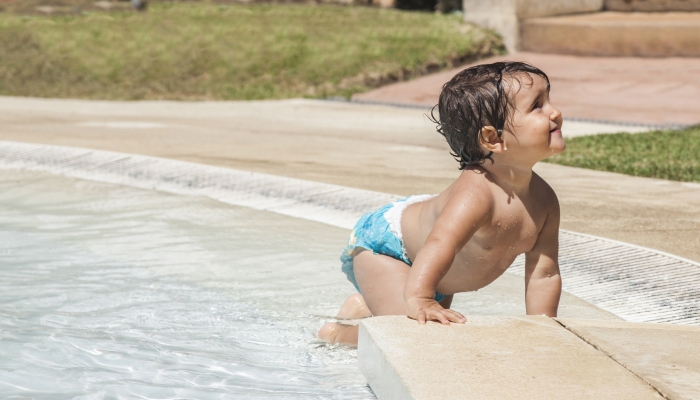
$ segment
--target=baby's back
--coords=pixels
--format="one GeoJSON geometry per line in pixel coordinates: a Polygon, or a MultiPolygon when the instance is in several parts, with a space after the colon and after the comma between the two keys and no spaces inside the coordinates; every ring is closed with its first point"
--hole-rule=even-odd
{"type": "Polygon", "coordinates": [[[453,184],[437,196],[425,201],[413,204],[407,207],[403,214],[401,223],[405,248],[410,259],[414,261],[417,254],[426,242],[437,220],[449,203],[451,211],[457,209],[467,213],[475,207],[477,202],[481,205],[485,202],[489,202],[488,211],[482,218],[479,226],[463,226],[464,230],[477,229],[461,249],[455,249],[456,253],[452,266],[438,285],[437,292],[445,294],[477,290],[489,284],[504,273],[518,255],[530,251],[535,245],[538,235],[546,220],[550,204],[556,203],[556,198],[551,188],[540,178],[534,174],[527,187],[512,189],[502,187],[491,178],[489,174],[479,167],[474,167],[464,171],[453,184]]]}

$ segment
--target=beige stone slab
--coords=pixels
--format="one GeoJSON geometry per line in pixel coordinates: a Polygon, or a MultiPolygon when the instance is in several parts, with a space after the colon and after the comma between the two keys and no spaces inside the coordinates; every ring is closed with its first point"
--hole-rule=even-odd
{"type": "Polygon", "coordinates": [[[558,399],[632,399],[637,400],[662,398],[652,387],[551,319],[539,316],[507,317],[469,317],[466,324],[445,326],[435,323],[423,325],[402,316],[370,318],[361,322],[358,356],[359,365],[379,399],[558,399]]]}
{"type": "Polygon", "coordinates": [[[700,12],[629,13],[625,12],[604,12],[589,14],[525,19],[520,22],[520,50],[547,53],[595,56],[681,57],[700,57],[700,12]]]}
{"type": "Polygon", "coordinates": [[[700,0],[605,0],[604,5],[606,10],[615,11],[631,12],[631,11],[654,12],[677,11],[700,11],[700,0]]]}
{"type": "Polygon", "coordinates": [[[558,319],[567,328],[608,355],[652,385],[670,399],[700,399],[700,327],[695,327],[676,325],[629,323],[628,322],[568,319],[558,319]]]}

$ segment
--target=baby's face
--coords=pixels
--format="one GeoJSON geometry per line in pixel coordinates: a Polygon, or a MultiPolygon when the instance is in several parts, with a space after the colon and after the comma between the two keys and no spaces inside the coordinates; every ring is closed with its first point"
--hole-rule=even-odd
{"type": "Polygon", "coordinates": [[[561,112],[552,105],[549,100],[549,94],[546,81],[541,77],[537,75],[528,74],[528,76],[519,76],[520,83],[515,79],[511,81],[511,89],[515,94],[513,101],[515,110],[512,119],[512,126],[508,129],[504,130],[507,134],[506,139],[507,152],[512,151],[525,161],[534,163],[550,156],[563,152],[566,146],[561,131],[563,121],[561,112]]]}

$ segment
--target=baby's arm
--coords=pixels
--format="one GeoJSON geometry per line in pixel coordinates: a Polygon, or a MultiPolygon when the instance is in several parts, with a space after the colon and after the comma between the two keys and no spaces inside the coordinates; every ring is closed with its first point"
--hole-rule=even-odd
{"type": "Polygon", "coordinates": [[[558,262],[558,240],[560,215],[558,202],[555,197],[552,208],[533,248],[530,252],[526,253],[525,278],[526,294],[525,292],[526,311],[527,315],[540,315],[544,314],[551,317],[556,317],[561,293],[562,284],[558,262]]]}
{"type": "Polygon", "coordinates": [[[428,320],[437,320],[444,324],[452,322],[463,323],[467,320],[457,312],[445,309],[434,300],[435,290],[438,284],[452,266],[455,256],[464,246],[478,229],[491,217],[492,202],[488,192],[479,193],[474,187],[470,190],[453,194],[447,202],[437,219],[424,245],[418,253],[409,272],[404,292],[408,316],[423,324],[428,320]]]}

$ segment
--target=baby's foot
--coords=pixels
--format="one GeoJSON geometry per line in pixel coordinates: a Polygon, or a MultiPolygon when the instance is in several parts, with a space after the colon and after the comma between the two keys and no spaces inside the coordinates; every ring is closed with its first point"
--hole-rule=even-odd
{"type": "Polygon", "coordinates": [[[347,298],[337,315],[337,318],[344,319],[357,319],[366,318],[372,316],[364,300],[362,295],[358,293],[352,295],[347,298]]]}
{"type": "Polygon", "coordinates": [[[318,331],[318,336],[320,339],[332,344],[336,344],[340,343],[357,347],[359,327],[356,325],[345,325],[332,322],[328,322],[318,331]]]}

